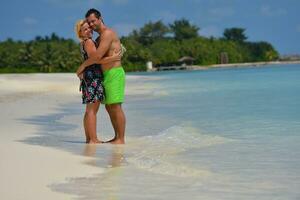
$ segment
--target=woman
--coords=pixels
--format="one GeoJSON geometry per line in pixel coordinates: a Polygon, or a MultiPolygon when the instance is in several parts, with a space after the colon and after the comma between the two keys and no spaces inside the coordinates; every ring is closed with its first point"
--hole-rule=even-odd
{"type": "MultiPolygon", "coordinates": [[[[103,143],[97,137],[96,126],[97,118],[97,114],[100,104],[105,98],[104,92],[103,81],[103,73],[100,64],[108,63],[116,60],[120,60],[120,55],[115,53],[112,57],[108,57],[104,58],[97,64],[92,65],[87,67],[79,76],[80,80],[81,80],[80,89],[82,92],[82,103],[86,105],[86,109],[83,121],[85,132],[86,139],[86,143],[92,144],[103,143]]],[[[94,52],[96,51],[96,43],[92,39],[92,31],[88,24],[85,20],[79,20],[76,25],[76,32],[77,36],[80,41],[80,48],[82,56],[85,60],[94,52]]]]}

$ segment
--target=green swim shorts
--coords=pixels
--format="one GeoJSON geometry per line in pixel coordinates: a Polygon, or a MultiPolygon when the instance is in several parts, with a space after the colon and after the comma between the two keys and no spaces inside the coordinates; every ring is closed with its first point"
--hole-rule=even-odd
{"type": "Polygon", "coordinates": [[[125,72],[122,66],[118,67],[115,67],[109,70],[107,70],[103,72],[104,78],[104,82],[103,82],[105,90],[105,100],[101,103],[108,104],[113,104],[120,103],[124,102],[125,84],[125,72]]]}

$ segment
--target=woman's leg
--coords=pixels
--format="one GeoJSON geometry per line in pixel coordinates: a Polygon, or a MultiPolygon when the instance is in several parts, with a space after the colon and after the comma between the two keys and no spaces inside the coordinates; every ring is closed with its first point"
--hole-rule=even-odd
{"type": "Polygon", "coordinates": [[[96,127],[97,117],[97,112],[99,108],[100,104],[100,102],[95,102],[97,103],[90,103],[86,105],[86,110],[84,120],[85,120],[84,124],[86,132],[87,134],[88,132],[89,142],[87,143],[93,143],[91,144],[97,143],[101,143],[101,142],[97,137],[96,127]]]}
{"type": "Polygon", "coordinates": [[[86,143],[89,143],[90,139],[90,137],[88,131],[87,121],[87,117],[86,112],[83,119],[83,121],[84,127],[86,139],[86,143]]]}

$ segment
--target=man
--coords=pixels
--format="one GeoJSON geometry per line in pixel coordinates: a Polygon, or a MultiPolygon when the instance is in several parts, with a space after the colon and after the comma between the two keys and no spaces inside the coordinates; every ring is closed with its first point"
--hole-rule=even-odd
{"type": "MultiPolygon", "coordinates": [[[[115,137],[107,142],[114,144],[125,144],[125,129],[126,119],[121,105],[124,100],[125,78],[125,74],[124,70],[121,65],[121,60],[117,60],[106,64],[102,64],[102,68],[104,75],[105,100],[104,103],[107,111],[110,117],[111,122],[115,132],[115,137]]],[[[99,34],[97,41],[99,45],[95,53],[92,53],[88,59],[81,65],[77,71],[78,75],[88,66],[98,62],[104,57],[112,56],[116,52],[120,52],[122,47],[119,39],[116,33],[111,29],[106,26],[103,21],[101,14],[98,10],[94,9],[90,9],[86,14],[86,19],[93,30],[99,34]]]]}

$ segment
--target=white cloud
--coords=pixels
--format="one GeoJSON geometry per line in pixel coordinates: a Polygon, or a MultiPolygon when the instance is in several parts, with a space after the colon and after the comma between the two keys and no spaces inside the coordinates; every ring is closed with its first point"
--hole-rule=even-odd
{"type": "MultiPolygon", "coordinates": [[[[100,5],[105,1],[103,0],[87,0],[84,4],[88,5],[90,7],[95,7],[100,5]]],[[[81,7],[82,5],[82,1],[81,0],[79,4],[80,4],[81,7]]]]}
{"type": "Polygon", "coordinates": [[[169,11],[163,11],[157,14],[157,18],[160,19],[165,22],[169,23],[175,21],[177,17],[176,16],[176,15],[169,11]]]}
{"type": "Polygon", "coordinates": [[[80,19],[78,18],[77,18],[74,16],[66,16],[63,20],[65,21],[63,22],[67,22],[70,23],[68,22],[74,23],[78,20],[80,19]]]}
{"type": "Polygon", "coordinates": [[[93,7],[101,5],[105,0],[88,0],[84,1],[80,0],[48,0],[42,0],[48,3],[53,4],[60,7],[82,7],[84,5],[89,7],[93,7]]]}
{"type": "Polygon", "coordinates": [[[130,0],[84,0],[86,1],[78,0],[63,0],[65,1],[57,0],[42,0],[49,3],[57,5],[70,7],[73,6],[78,6],[87,5],[91,7],[96,6],[98,6],[102,4],[110,1],[115,5],[119,6],[128,4],[130,0]]]}
{"type": "Polygon", "coordinates": [[[133,30],[138,28],[138,26],[134,24],[128,24],[125,23],[121,24],[117,24],[113,25],[113,30],[114,28],[117,32],[119,36],[126,36],[133,31],[133,30]]]}
{"type": "Polygon", "coordinates": [[[270,17],[281,16],[287,14],[287,11],[285,9],[281,8],[275,8],[277,9],[270,7],[272,6],[267,5],[263,5],[262,7],[261,5],[260,11],[261,15],[270,17]]]}
{"type": "Polygon", "coordinates": [[[212,26],[208,26],[200,29],[200,35],[208,37],[213,36],[220,36],[221,34],[221,30],[216,26],[210,25],[212,26]]]}
{"type": "Polygon", "coordinates": [[[233,8],[231,7],[218,7],[220,8],[215,8],[211,9],[208,11],[210,15],[211,15],[215,17],[228,17],[233,16],[235,12],[233,8]]]}
{"type": "Polygon", "coordinates": [[[112,0],[113,4],[118,5],[125,5],[129,3],[129,0],[112,0]]]}
{"type": "Polygon", "coordinates": [[[24,17],[26,18],[22,18],[24,19],[22,20],[24,24],[29,25],[36,25],[38,22],[38,20],[34,18],[30,17],[24,17]]]}

